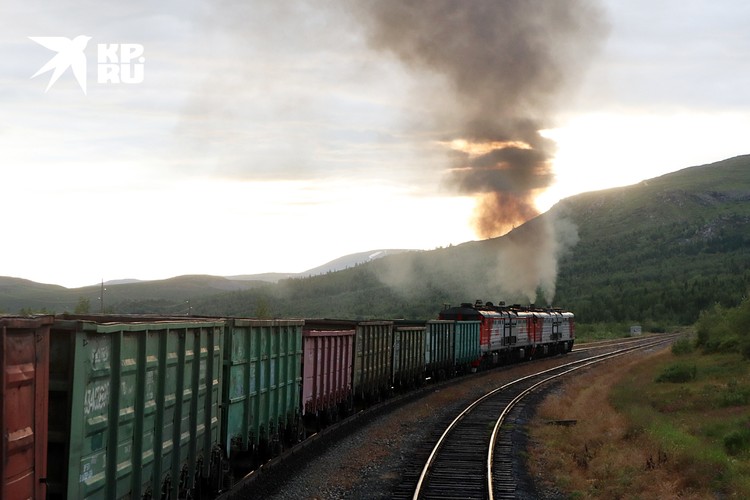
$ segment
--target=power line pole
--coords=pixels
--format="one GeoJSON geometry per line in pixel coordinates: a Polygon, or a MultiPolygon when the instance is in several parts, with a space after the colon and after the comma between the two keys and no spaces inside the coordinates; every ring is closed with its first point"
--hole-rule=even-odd
{"type": "Polygon", "coordinates": [[[101,283],[100,301],[100,305],[101,311],[100,309],[101,314],[104,314],[105,309],[104,300],[104,294],[105,290],[103,277],[101,283]]]}

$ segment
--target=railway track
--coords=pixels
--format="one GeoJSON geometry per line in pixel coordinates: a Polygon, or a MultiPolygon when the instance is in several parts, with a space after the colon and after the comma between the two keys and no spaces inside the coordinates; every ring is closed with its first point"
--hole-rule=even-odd
{"type": "Polygon", "coordinates": [[[425,460],[425,450],[415,455],[415,460],[404,471],[401,484],[394,493],[394,498],[419,499],[474,498],[478,499],[515,498],[516,482],[512,470],[513,459],[512,454],[511,431],[505,423],[513,410],[521,404],[526,396],[542,385],[575,371],[639,349],[647,349],[672,341],[673,336],[661,336],[637,342],[631,342],[610,352],[592,355],[563,365],[517,379],[490,392],[475,401],[456,417],[440,436],[433,440],[434,445],[425,460]]]}

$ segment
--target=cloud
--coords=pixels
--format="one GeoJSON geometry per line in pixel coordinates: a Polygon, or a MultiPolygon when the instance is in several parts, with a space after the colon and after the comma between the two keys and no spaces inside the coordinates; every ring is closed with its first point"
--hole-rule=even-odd
{"type": "Polygon", "coordinates": [[[735,111],[748,108],[747,90],[750,86],[750,35],[747,29],[747,21],[750,17],[750,4],[741,0],[730,0],[721,2],[666,0],[655,2],[644,0],[621,1],[617,0],[602,0],[612,27],[611,35],[604,46],[602,55],[587,77],[581,91],[566,107],[571,113],[627,110],[650,113],[675,113],[692,109],[699,112],[716,111],[735,111]]]}

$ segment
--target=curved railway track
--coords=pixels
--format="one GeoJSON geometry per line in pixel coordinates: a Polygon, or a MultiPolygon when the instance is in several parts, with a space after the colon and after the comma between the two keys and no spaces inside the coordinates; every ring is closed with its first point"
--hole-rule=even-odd
{"type": "MultiPolygon", "coordinates": [[[[283,490],[287,481],[295,481],[286,471],[301,466],[291,464],[314,460],[326,446],[353,433],[373,420],[385,416],[404,404],[424,397],[426,393],[438,392],[440,388],[463,383],[460,377],[443,381],[405,395],[394,398],[353,416],[320,432],[257,469],[236,483],[231,489],[220,496],[219,500],[239,498],[264,498],[269,492],[283,490]]],[[[452,418],[447,415],[442,424],[428,431],[418,448],[414,448],[406,455],[407,465],[400,469],[401,482],[394,484],[389,496],[394,498],[413,499],[417,482],[427,459],[433,450],[433,445],[441,439],[443,431],[452,418]]],[[[634,343],[658,339],[667,340],[665,335],[645,337],[594,342],[575,347],[566,357],[576,359],[567,365],[581,365],[590,361],[604,350],[619,349],[624,352],[633,349],[634,343]]],[[[510,470],[511,459],[507,458],[509,451],[496,454],[494,460],[496,473],[492,480],[499,485],[507,485],[506,489],[512,488],[515,483],[510,470]]],[[[511,449],[510,439],[501,427],[497,439],[497,447],[511,449]]],[[[476,497],[463,492],[460,487],[446,490],[455,493],[452,498],[488,498],[478,493],[476,497]]],[[[496,412],[492,424],[488,424],[487,436],[500,412],[496,412]]],[[[444,492],[437,498],[450,498],[452,494],[444,492]]],[[[503,390],[513,385],[512,381],[499,389],[503,390]]],[[[559,367],[541,372],[550,374],[559,367]]],[[[523,367],[524,363],[505,367],[523,367]]],[[[522,377],[515,381],[523,380],[530,377],[522,377]]],[[[486,455],[478,460],[486,461],[486,455]]],[[[556,358],[541,358],[548,361],[556,358]]],[[[485,492],[486,488],[482,486],[480,491],[485,492]]],[[[533,362],[524,366],[532,366],[533,362]]]]}
{"type": "Polygon", "coordinates": [[[412,467],[404,472],[402,484],[395,493],[395,498],[432,499],[461,498],[491,499],[515,497],[516,483],[512,473],[512,448],[508,426],[503,426],[513,408],[535,389],[555,379],[580,369],[638,349],[646,349],[671,341],[673,336],[666,336],[656,339],[648,339],[642,342],[634,342],[610,352],[594,355],[534,374],[519,378],[488,393],[475,401],[459,414],[437,440],[425,463],[420,467],[412,467]]]}

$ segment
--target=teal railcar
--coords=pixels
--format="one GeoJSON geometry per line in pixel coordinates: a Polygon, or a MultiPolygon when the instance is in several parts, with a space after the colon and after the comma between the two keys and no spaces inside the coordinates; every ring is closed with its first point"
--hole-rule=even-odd
{"type": "Polygon", "coordinates": [[[50,327],[50,401],[49,442],[48,499],[104,499],[154,497],[186,498],[205,487],[221,465],[220,424],[221,365],[224,321],[95,316],[83,317],[61,316],[50,327]]]}

